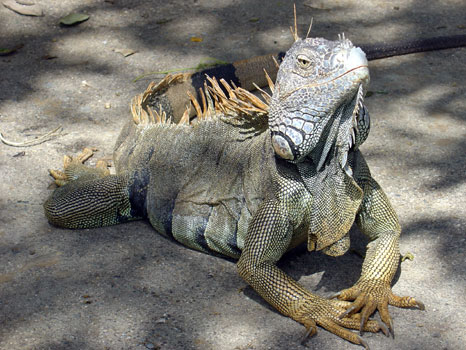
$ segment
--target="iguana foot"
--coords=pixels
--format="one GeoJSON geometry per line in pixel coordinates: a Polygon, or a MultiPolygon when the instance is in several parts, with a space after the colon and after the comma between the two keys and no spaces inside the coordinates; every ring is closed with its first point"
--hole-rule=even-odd
{"type": "Polygon", "coordinates": [[[375,280],[360,280],[353,287],[343,290],[332,297],[337,297],[341,300],[352,300],[351,306],[338,317],[345,319],[349,316],[360,315],[359,319],[360,323],[359,328],[360,332],[364,331],[369,318],[376,309],[378,310],[382,321],[387,325],[392,335],[394,335],[393,322],[388,311],[388,305],[391,305],[404,308],[413,307],[417,307],[423,311],[425,308],[423,303],[408,296],[402,297],[394,295],[389,284],[383,281],[375,280]]]}
{"type": "MultiPolygon", "coordinates": [[[[320,299],[311,303],[307,304],[298,311],[297,314],[292,316],[294,318],[305,326],[307,330],[302,340],[303,341],[308,337],[317,333],[317,325],[322,327],[336,335],[355,344],[362,345],[365,349],[369,349],[368,344],[357,334],[348,329],[360,329],[361,323],[361,315],[357,313],[340,317],[351,303],[337,300],[320,299]]],[[[363,327],[364,331],[374,332],[382,331],[387,337],[389,333],[386,326],[375,320],[369,319],[364,322],[363,327]]]]}
{"type": "Polygon", "coordinates": [[[73,157],[65,155],[64,158],[64,171],[49,169],[50,175],[54,178],[55,182],[58,186],[62,186],[72,181],[82,177],[98,178],[106,176],[110,174],[107,162],[100,160],[96,163],[95,169],[84,165],[85,161],[93,155],[96,149],[84,148],[80,155],[73,157]]]}

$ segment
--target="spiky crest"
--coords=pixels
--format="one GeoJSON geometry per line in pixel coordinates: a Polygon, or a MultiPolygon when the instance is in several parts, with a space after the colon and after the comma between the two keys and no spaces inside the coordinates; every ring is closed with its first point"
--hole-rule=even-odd
{"type": "Polygon", "coordinates": [[[290,26],[290,30],[295,42],[299,40],[298,32],[297,27],[297,20],[296,9],[296,5],[294,2],[293,6],[294,12],[294,28],[290,26]]]}
{"type": "MultiPolygon", "coordinates": [[[[194,121],[199,122],[210,119],[214,119],[219,117],[226,122],[237,125],[248,125],[248,128],[254,128],[262,131],[266,129],[267,125],[267,116],[269,105],[270,95],[260,88],[264,101],[245,89],[238,87],[233,83],[230,84],[223,79],[219,81],[213,77],[205,76],[209,84],[205,83],[203,89],[199,88],[199,98],[196,98],[192,93],[188,92],[189,101],[178,125],[191,125],[194,121]],[[195,111],[195,115],[191,120],[190,115],[192,107],[195,111]]],[[[131,103],[131,108],[134,124],[156,124],[175,125],[160,106],[159,110],[154,110],[150,105],[151,101],[153,97],[164,93],[172,85],[185,80],[185,75],[181,73],[180,74],[168,75],[161,81],[157,84],[152,82],[144,92],[134,97],[131,103]]],[[[270,77],[265,72],[271,91],[273,91],[274,85],[270,77]]]]}
{"type": "Polygon", "coordinates": [[[313,17],[311,17],[310,25],[309,26],[308,30],[306,34],[306,39],[308,38],[312,28],[313,22],[313,17]]]}

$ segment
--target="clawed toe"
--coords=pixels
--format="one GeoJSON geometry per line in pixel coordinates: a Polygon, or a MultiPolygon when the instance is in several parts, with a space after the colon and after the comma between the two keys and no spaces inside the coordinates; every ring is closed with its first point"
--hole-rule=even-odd
{"type": "Polygon", "coordinates": [[[308,338],[311,337],[317,333],[317,327],[315,323],[314,324],[307,327],[306,331],[302,337],[301,336],[300,343],[303,345],[308,338]]]}
{"type": "Polygon", "coordinates": [[[107,162],[103,160],[99,160],[96,164],[95,168],[90,168],[84,165],[84,164],[89,158],[93,156],[97,149],[93,148],[84,148],[80,154],[74,157],[65,155],[63,162],[63,171],[59,170],[49,169],[49,172],[58,186],[63,186],[71,181],[83,176],[94,176],[100,177],[110,175],[107,162]]]}
{"type": "Polygon", "coordinates": [[[76,160],[81,163],[83,163],[91,157],[92,157],[95,151],[97,151],[97,149],[95,148],[86,148],[88,147],[84,148],[81,154],[77,156],[76,160]]]}
{"type": "Polygon", "coordinates": [[[361,346],[362,345],[366,350],[370,350],[368,343],[364,340],[363,339],[362,337],[358,336],[357,336],[359,340],[361,346]]]}
{"type": "Polygon", "coordinates": [[[392,336],[393,339],[395,337],[394,326],[393,321],[394,320],[390,319],[389,324],[389,329],[392,336]]]}
{"type": "Polygon", "coordinates": [[[424,303],[420,302],[422,301],[417,300],[417,302],[416,300],[417,306],[420,310],[425,311],[425,307],[424,303]]]}
{"type": "Polygon", "coordinates": [[[378,325],[380,329],[384,334],[385,336],[389,337],[391,333],[390,329],[385,325],[386,324],[377,320],[378,325]]]}

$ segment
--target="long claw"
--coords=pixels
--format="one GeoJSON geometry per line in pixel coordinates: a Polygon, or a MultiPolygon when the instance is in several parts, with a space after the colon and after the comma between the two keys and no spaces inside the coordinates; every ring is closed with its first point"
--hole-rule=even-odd
{"type": "Polygon", "coordinates": [[[358,306],[354,305],[350,307],[344,312],[338,316],[341,320],[342,319],[347,316],[351,313],[356,310],[358,306]]]}
{"type": "Polygon", "coordinates": [[[80,155],[73,157],[65,155],[63,162],[64,171],[49,169],[50,174],[54,179],[56,184],[60,187],[85,175],[89,175],[98,178],[110,175],[107,162],[103,160],[99,160],[94,168],[91,168],[83,164],[98,150],[95,148],[84,148],[80,155]]]}
{"type": "Polygon", "coordinates": [[[377,320],[378,326],[379,324],[380,329],[384,334],[385,336],[389,337],[390,335],[390,331],[388,327],[384,323],[377,320]]]}
{"type": "Polygon", "coordinates": [[[370,350],[368,343],[359,336],[357,336],[361,345],[365,347],[364,348],[367,350],[370,350]]]}
{"type": "MultiPolygon", "coordinates": [[[[340,324],[348,328],[359,330],[359,334],[362,335],[363,331],[369,331],[374,332],[381,330],[386,336],[395,338],[395,334],[393,321],[390,316],[388,308],[389,305],[405,308],[418,308],[425,311],[425,307],[423,303],[410,296],[398,296],[393,293],[389,284],[385,281],[375,279],[359,280],[353,287],[343,290],[333,296],[339,298],[337,299],[348,301],[352,300],[352,304],[347,307],[345,311],[338,315],[340,324]],[[381,321],[370,320],[369,318],[375,310],[378,310],[381,321]],[[350,322],[345,318],[349,316],[350,322]]],[[[353,339],[357,340],[356,334],[354,333],[353,339]]],[[[362,342],[361,344],[366,347],[362,342]]]]}
{"type": "Polygon", "coordinates": [[[390,319],[389,324],[389,329],[393,339],[395,338],[394,326],[393,321],[394,320],[390,319]]]}
{"type": "Polygon", "coordinates": [[[365,305],[361,312],[361,317],[360,330],[361,335],[363,331],[363,328],[369,318],[376,309],[377,308],[377,304],[368,302],[370,303],[365,305]]]}
{"type": "Polygon", "coordinates": [[[341,295],[341,291],[337,292],[333,294],[332,294],[327,298],[332,299],[339,297],[341,295]]]}
{"type": "MultiPolygon", "coordinates": [[[[360,310],[366,303],[367,298],[365,295],[361,295],[356,298],[357,299],[353,302],[352,306],[347,309],[344,313],[339,316],[340,319],[344,317],[360,310]]],[[[365,318],[366,321],[369,315],[366,317],[365,318]]]]}
{"type": "Polygon", "coordinates": [[[302,336],[300,340],[300,344],[304,345],[304,342],[310,337],[311,337],[317,333],[317,328],[314,324],[314,326],[310,326],[310,327],[306,329],[306,331],[303,336],[302,336]]]}

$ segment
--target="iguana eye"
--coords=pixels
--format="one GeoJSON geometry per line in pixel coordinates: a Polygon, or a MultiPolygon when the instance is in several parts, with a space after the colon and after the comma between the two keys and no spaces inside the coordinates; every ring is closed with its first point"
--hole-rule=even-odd
{"type": "Polygon", "coordinates": [[[297,60],[300,67],[306,69],[307,69],[312,66],[312,61],[306,56],[301,54],[297,56],[297,60]]]}

